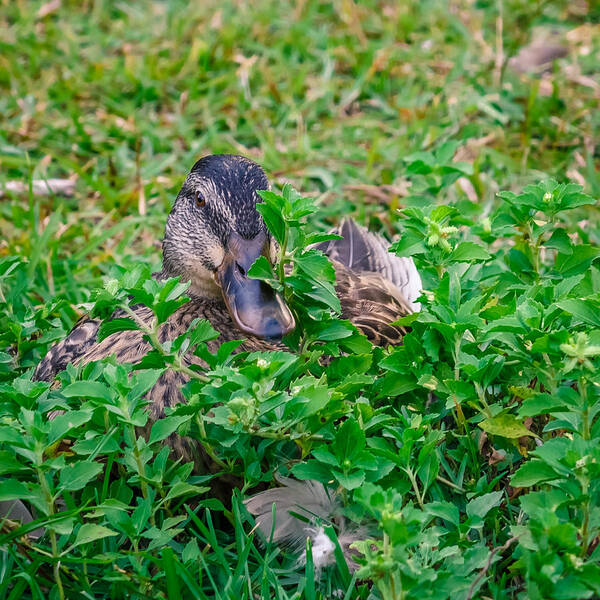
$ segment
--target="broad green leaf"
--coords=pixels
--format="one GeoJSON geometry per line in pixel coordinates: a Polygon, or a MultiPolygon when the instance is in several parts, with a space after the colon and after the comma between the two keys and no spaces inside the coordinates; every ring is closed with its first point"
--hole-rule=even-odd
{"type": "Polygon", "coordinates": [[[256,208],[263,218],[268,229],[278,243],[282,244],[284,239],[286,226],[284,221],[274,204],[275,204],[274,198],[277,198],[277,195],[269,191],[258,191],[264,202],[256,205],[256,208]]]}
{"type": "Polygon", "coordinates": [[[108,386],[98,381],[76,381],[62,389],[62,394],[68,398],[74,397],[87,398],[109,401],[114,397],[108,386]]]}
{"type": "Polygon", "coordinates": [[[30,494],[28,487],[23,482],[13,479],[5,479],[0,480],[0,501],[5,501],[19,499],[27,499],[30,494]]]}
{"type": "Polygon", "coordinates": [[[209,321],[205,319],[198,319],[193,321],[190,327],[191,333],[189,333],[189,340],[191,347],[205,342],[219,338],[220,333],[214,329],[209,321]]]}
{"type": "Polygon", "coordinates": [[[339,239],[343,239],[343,237],[339,235],[330,233],[322,233],[314,233],[307,235],[305,242],[307,246],[320,243],[339,239]]]}
{"type": "Polygon", "coordinates": [[[25,446],[27,442],[22,433],[17,429],[12,427],[6,426],[0,426],[0,443],[5,443],[12,444],[18,446],[25,446]]]}
{"type": "Polygon", "coordinates": [[[553,488],[542,491],[535,491],[527,493],[519,498],[522,509],[530,518],[542,521],[555,517],[556,512],[558,508],[567,504],[570,500],[569,495],[560,489],[553,488]]]}
{"type": "Polygon", "coordinates": [[[564,277],[571,277],[586,272],[589,268],[591,264],[600,254],[600,248],[590,245],[578,244],[571,253],[567,254],[559,253],[556,258],[555,266],[557,271],[564,277]]]}
{"type": "Polygon", "coordinates": [[[71,431],[88,422],[92,418],[93,411],[88,409],[67,411],[54,417],[50,423],[50,427],[48,435],[48,445],[52,444],[61,439],[71,431]]]}
{"type": "Polygon", "coordinates": [[[522,417],[536,416],[553,412],[564,408],[564,402],[559,397],[551,395],[547,393],[538,393],[533,396],[524,400],[519,409],[518,412],[519,417],[524,418],[522,417]]]}
{"type": "Polygon", "coordinates": [[[103,340],[114,333],[121,331],[135,330],[139,330],[140,326],[132,319],[127,317],[128,318],[116,318],[102,322],[98,330],[97,338],[100,343],[103,340]]]}
{"type": "Polygon", "coordinates": [[[425,510],[429,513],[452,523],[456,527],[458,527],[460,523],[459,511],[457,506],[451,502],[436,501],[428,503],[425,507],[425,510]]]}
{"type": "Polygon", "coordinates": [[[205,493],[210,490],[210,487],[204,486],[200,486],[192,485],[186,482],[181,481],[174,484],[170,489],[165,498],[165,500],[170,500],[174,498],[186,495],[193,495],[197,497],[205,493]]]}
{"type": "Polygon", "coordinates": [[[324,341],[333,341],[343,339],[349,337],[355,333],[355,328],[347,322],[338,320],[333,320],[328,322],[324,329],[321,330],[318,334],[318,339],[324,341]]]}
{"type": "Polygon", "coordinates": [[[512,439],[518,438],[524,436],[528,436],[535,437],[535,434],[529,430],[514,416],[510,414],[504,413],[486,419],[478,424],[480,428],[490,434],[512,439]]]}
{"type": "Polygon", "coordinates": [[[360,470],[356,470],[348,472],[342,472],[337,469],[332,469],[332,472],[335,477],[344,488],[348,490],[352,490],[357,488],[363,484],[365,480],[365,475],[364,471],[360,470]]]}
{"type": "Polygon", "coordinates": [[[181,557],[184,563],[193,561],[194,563],[198,561],[200,556],[200,550],[196,538],[194,538],[187,543],[182,552],[181,557]]]}
{"type": "Polygon", "coordinates": [[[600,305],[596,302],[589,300],[571,298],[570,298],[559,301],[555,305],[564,310],[585,323],[596,327],[600,327],[600,305]]]}
{"type": "Polygon", "coordinates": [[[180,425],[188,421],[192,418],[192,415],[184,415],[182,416],[176,415],[165,417],[154,422],[152,426],[151,432],[148,440],[148,444],[153,444],[163,440],[176,431],[180,425]]]}
{"type": "Polygon", "coordinates": [[[365,447],[365,434],[356,420],[352,416],[343,423],[336,433],[335,440],[331,445],[333,451],[341,466],[346,459],[352,461],[365,447]]]}
{"type": "Polygon", "coordinates": [[[181,297],[174,300],[164,301],[158,302],[154,305],[153,309],[156,315],[157,322],[160,324],[165,323],[173,313],[175,313],[178,309],[189,301],[189,298],[185,297],[181,297]]]}
{"type": "Polygon", "coordinates": [[[106,527],[99,525],[86,523],[82,525],[77,534],[76,540],[72,547],[97,541],[104,538],[118,535],[118,533],[106,527]]]}
{"type": "Polygon", "coordinates": [[[26,468],[22,461],[18,460],[15,455],[11,452],[4,450],[0,450],[0,475],[17,472],[22,470],[26,468]]]}
{"type": "Polygon", "coordinates": [[[510,480],[513,487],[530,487],[549,480],[557,479],[560,475],[556,473],[554,469],[548,464],[541,460],[530,459],[523,463],[517,471],[513,475],[510,480]]]}
{"type": "Polygon", "coordinates": [[[491,255],[481,246],[473,242],[466,241],[458,244],[456,248],[451,253],[448,258],[448,262],[466,262],[485,261],[490,259],[491,255]]]}
{"type": "Polygon", "coordinates": [[[499,505],[503,496],[503,491],[497,491],[484,494],[469,501],[466,507],[466,512],[469,517],[478,517],[483,519],[491,509],[499,505]]]}
{"type": "Polygon", "coordinates": [[[79,490],[83,488],[103,470],[103,465],[96,462],[82,461],[67,466],[60,471],[59,480],[59,485],[60,489],[71,491],[79,490]]]}
{"type": "MultiPolygon", "coordinates": [[[[590,598],[593,599],[598,597],[580,578],[577,573],[560,579],[556,583],[553,590],[552,597],[555,600],[581,600],[590,598]]],[[[577,544],[576,540],[577,530],[571,523],[566,523],[551,529],[549,533],[553,539],[558,541],[560,537],[560,545],[564,548],[571,548],[575,551],[577,544]]]]}
{"type": "Polygon", "coordinates": [[[272,266],[269,261],[265,256],[259,256],[255,262],[253,263],[248,271],[248,276],[251,278],[264,280],[271,281],[276,279],[272,266]]]}
{"type": "Polygon", "coordinates": [[[322,482],[328,482],[331,478],[331,470],[325,465],[315,460],[308,460],[308,461],[294,465],[291,470],[294,476],[301,480],[312,479],[322,482]]]}
{"type": "Polygon", "coordinates": [[[338,467],[340,466],[340,462],[336,456],[329,451],[326,446],[321,446],[314,449],[312,453],[315,458],[321,462],[328,465],[338,467]]]}

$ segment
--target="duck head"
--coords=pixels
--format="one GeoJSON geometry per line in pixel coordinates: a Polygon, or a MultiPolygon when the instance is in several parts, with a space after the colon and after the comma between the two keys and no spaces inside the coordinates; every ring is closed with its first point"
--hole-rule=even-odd
{"type": "Polygon", "coordinates": [[[256,190],[268,189],[269,183],[263,169],[251,160],[235,155],[211,155],[203,158],[196,163],[187,177],[167,220],[163,245],[163,275],[168,276],[179,276],[185,281],[190,281],[189,294],[203,298],[222,297],[233,320],[240,330],[253,336],[268,339],[279,339],[295,327],[293,316],[281,297],[263,282],[247,277],[248,269],[261,254],[272,260],[272,238],[255,206],[260,200],[256,190]]]}

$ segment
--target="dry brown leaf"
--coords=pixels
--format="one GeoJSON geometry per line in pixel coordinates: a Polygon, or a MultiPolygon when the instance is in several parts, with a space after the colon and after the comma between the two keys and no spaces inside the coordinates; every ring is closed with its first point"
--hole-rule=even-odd
{"type": "Polygon", "coordinates": [[[47,16],[59,10],[61,6],[61,0],[51,0],[43,4],[38,10],[36,15],[38,19],[42,19],[47,16]]]}
{"type": "MultiPolygon", "coordinates": [[[[52,179],[38,179],[32,181],[32,192],[34,196],[45,196],[53,194],[64,196],[73,196],[75,189],[75,180],[71,179],[52,179]]],[[[29,192],[29,186],[27,182],[19,181],[8,181],[0,185],[0,198],[8,191],[17,194],[24,194],[29,192]]]]}

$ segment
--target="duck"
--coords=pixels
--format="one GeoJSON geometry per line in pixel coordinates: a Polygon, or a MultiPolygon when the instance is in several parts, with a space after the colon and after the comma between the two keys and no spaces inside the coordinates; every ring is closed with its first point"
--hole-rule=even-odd
{"type": "MultiPolygon", "coordinates": [[[[258,191],[271,188],[263,167],[241,155],[220,154],[206,156],[196,162],[187,176],[167,218],[162,248],[162,270],[154,276],[160,280],[176,276],[190,285],[185,294],[191,299],[176,311],[162,327],[159,333],[160,342],[171,340],[185,332],[197,318],[206,319],[219,334],[217,339],[208,343],[208,350],[214,353],[222,342],[243,339],[237,351],[287,350],[281,339],[296,327],[293,314],[280,295],[264,282],[248,277],[248,270],[259,256],[267,256],[272,263],[277,253],[277,246],[256,207],[261,200],[258,191]]],[[[399,344],[406,330],[393,322],[419,309],[417,299],[421,292],[421,280],[412,258],[391,255],[386,239],[345,218],[335,231],[342,238],[320,243],[317,248],[328,256],[336,271],[336,292],[340,300],[342,318],[350,320],[374,345],[384,346],[399,344]]],[[[84,318],[78,322],[67,337],[52,347],[34,371],[34,380],[51,381],[69,364],[80,365],[114,355],[119,363],[138,363],[151,348],[141,331],[117,331],[99,342],[97,336],[101,321],[93,318],[84,318]]],[[[167,369],[147,395],[151,421],[163,417],[167,407],[172,407],[183,400],[181,389],[187,380],[186,374],[167,369]]],[[[137,319],[149,324],[153,316],[149,308],[137,305],[133,309],[137,319]]],[[[189,356],[191,362],[199,359],[189,356]]]]}

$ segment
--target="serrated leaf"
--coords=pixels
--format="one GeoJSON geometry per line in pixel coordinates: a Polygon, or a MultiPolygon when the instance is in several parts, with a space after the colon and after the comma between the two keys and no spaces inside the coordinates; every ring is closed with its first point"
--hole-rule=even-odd
{"type": "Polygon", "coordinates": [[[198,319],[193,321],[189,328],[192,330],[188,337],[191,346],[193,346],[219,338],[219,332],[214,329],[209,321],[205,319],[198,319]]]}
{"type": "Polygon", "coordinates": [[[596,327],[600,327],[600,307],[596,305],[596,303],[590,300],[572,298],[568,298],[555,303],[558,307],[585,323],[596,327]]]}
{"type": "Polygon", "coordinates": [[[331,445],[332,450],[341,465],[345,460],[352,460],[365,448],[365,434],[356,420],[352,416],[343,423],[336,433],[335,440],[331,445]]]}
{"type": "Polygon", "coordinates": [[[278,243],[282,245],[285,235],[285,228],[286,226],[283,218],[273,204],[272,198],[278,196],[272,192],[258,191],[259,194],[265,202],[256,205],[257,210],[261,215],[268,229],[278,243]]]}
{"type": "Polygon", "coordinates": [[[275,275],[271,264],[266,257],[261,255],[256,260],[251,266],[248,272],[248,277],[255,279],[259,279],[268,281],[275,280],[275,275]]]}

